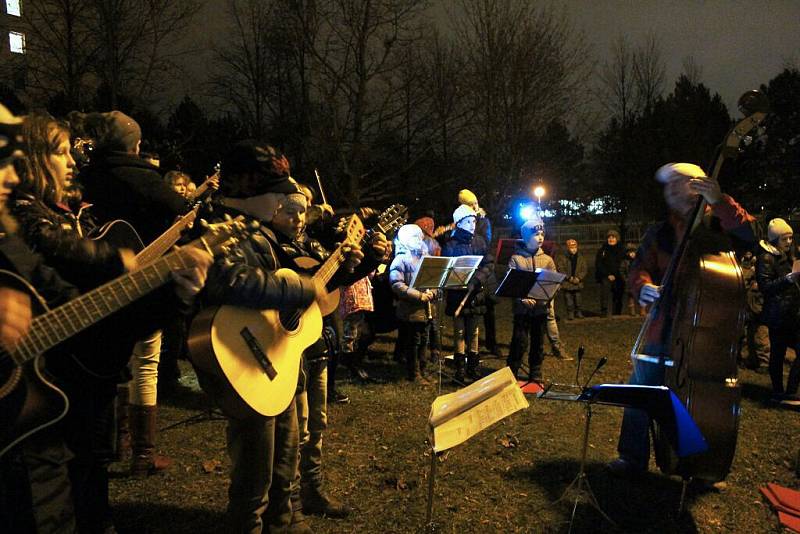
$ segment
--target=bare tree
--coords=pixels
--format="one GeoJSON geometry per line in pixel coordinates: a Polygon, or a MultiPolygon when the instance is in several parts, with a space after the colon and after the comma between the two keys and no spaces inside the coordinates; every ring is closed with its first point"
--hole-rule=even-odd
{"type": "Polygon", "coordinates": [[[589,66],[587,50],[581,35],[575,31],[564,13],[523,0],[462,0],[457,3],[461,10],[453,12],[459,48],[464,51],[473,117],[471,136],[475,140],[474,149],[479,156],[477,164],[480,175],[475,179],[487,195],[486,204],[494,210],[528,185],[521,182],[523,168],[535,168],[537,146],[547,127],[552,121],[562,118],[581,100],[589,66]]]}
{"type": "Polygon", "coordinates": [[[213,48],[217,65],[217,74],[211,80],[215,95],[221,98],[223,102],[235,108],[240,119],[251,136],[260,137],[266,130],[270,92],[270,80],[273,68],[273,56],[269,40],[270,30],[274,23],[274,3],[256,0],[229,0],[226,10],[231,22],[230,32],[223,43],[216,43],[213,48]]]}
{"type": "Polygon", "coordinates": [[[660,43],[656,35],[650,34],[643,44],[633,52],[633,70],[637,95],[637,104],[639,109],[651,109],[657,99],[663,95],[665,79],[665,66],[662,56],[660,43]]]}
{"type": "Polygon", "coordinates": [[[93,15],[90,0],[28,0],[23,11],[23,22],[26,35],[28,88],[35,100],[46,100],[60,93],[63,97],[65,106],[71,109],[82,108],[92,83],[91,74],[97,51],[97,43],[89,22],[93,15]]]}
{"type": "Polygon", "coordinates": [[[622,124],[626,125],[646,109],[651,109],[657,99],[663,96],[665,79],[665,67],[658,38],[654,35],[648,36],[642,45],[633,46],[625,35],[618,35],[612,46],[610,60],[606,61],[600,73],[600,99],[605,108],[622,124]]]}
{"type": "Polygon", "coordinates": [[[402,56],[399,52],[419,36],[418,16],[427,4],[427,0],[333,0],[323,3],[306,3],[303,32],[307,40],[307,49],[313,58],[315,78],[313,83],[315,95],[327,120],[322,130],[313,131],[312,136],[331,142],[335,148],[338,166],[347,181],[343,188],[350,203],[356,206],[374,184],[365,185],[364,179],[373,171],[369,156],[371,144],[385,120],[390,99],[380,90],[386,88],[386,78],[401,64],[402,56]]]}
{"type": "Polygon", "coordinates": [[[601,90],[600,95],[601,102],[611,115],[618,118],[623,124],[627,124],[636,113],[636,85],[634,59],[635,54],[627,37],[621,34],[614,41],[611,48],[611,59],[605,62],[600,73],[601,90]]]}
{"type": "Polygon", "coordinates": [[[698,65],[694,57],[690,55],[683,58],[682,63],[683,72],[684,74],[691,84],[695,85],[701,83],[702,79],[702,67],[698,65]]]}
{"type": "Polygon", "coordinates": [[[90,21],[98,47],[98,55],[94,70],[108,92],[110,107],[117,107],[122,96],[138,100],[149,98],[155,94],[159,77],[166,72],[172,64],[172,60],[185,51],[176,45],[180,35],[187,27],[200,5],[194,0],[90,0],[94,15],[90,21]]]}

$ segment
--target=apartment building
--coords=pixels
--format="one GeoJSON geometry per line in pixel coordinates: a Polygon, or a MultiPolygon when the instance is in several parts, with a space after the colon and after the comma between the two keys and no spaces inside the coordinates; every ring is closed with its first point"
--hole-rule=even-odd
{"type": "Polygon", "coordinates": [[[2,4],[0,11],[0,82],[13,90],[23,90],[25,86],[25,79],[24,56],[26,52],[26,36],[22,28],[22,20],[23,0],[0,0],[2,4]]]}

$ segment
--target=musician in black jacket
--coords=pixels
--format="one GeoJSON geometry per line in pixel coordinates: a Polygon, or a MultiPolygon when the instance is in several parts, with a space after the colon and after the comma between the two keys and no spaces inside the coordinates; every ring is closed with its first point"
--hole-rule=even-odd
{"type": "MultiPolygon", "coordinates": [[[[339,342],[333,322],[335,312],[324,318],[323,336],[303,353],[303,370],[296,398],[300,449],[299,464],[292,490],[292,522],[296,524],[304,522],[304,512],[331,517],[346,517],[350,512],[349,508],[326,494],[322,488],[322,437],[327,425],[327,407],[328,355],[337,352],[339,342]]],[[[307,197],[302,194],[290,194],[269,225],[275,230],[280,250],[291,260],[302,257],[310,258],[321,264],[328,259],[330,252],[318,241],[309,237],[304,230],[307,205],[307,197]]],[[[340,268],[328,284],[328,290],[349,285],[362,278],[377,267],[380,258],[385,254],[386,242],[382,234],[375,234],[369,256],[355,269],[340,268]]],[[[360,252],[356,251],[358,258],[362,256],[360,252]]]]}
{"type": "MultiPolygon", "coordinates": [[[[16,465],[22,483],[17,490],[23,496],[29,480],[31,503],[27,508],[23,502],[11,507],[21,506],[20,521],[30,521],[31,530],[51,531],[51,525],[75,524],[79,532],[99,532],[111,526],[108,498],[108,465],[110,458],[109,424],[117,382],[140,328],[149,328],[140,317],[153,317],[130,308],[119,312],[85,334],[46,354],[46,369],[69,400],[70,410],[59,425],[28,438],[19,449],[16,465]],[[91,365],[99,360],[105,364],[116,356],[119,366],[111,376],[91,365]]],[[[126,262],[118,250],[96,244],[81,236],[81,227],[76,219],[71,219],[50,208],[68,181],[72,160],[69,154],[69,136],[64,126],[47,116],[28,117],[23,132],[24,146],[28,151],[20,166],[25,169],[24,187],[28,192],[14,206],[20,217],[21,233],[28,245],[40,251],[48,264],[62,270],[65,277],[84,291],[125,272],[125,267],[136,266],[131,254],[126,262]]],[[[201,288],[204,272],[183,273],[177,293],[181,299],[188,299],[201,288]]],[[[187,253],[208,267],[212,259],[206,253],[198,250],[187,253]]],[[[162,298],[172,293],[163,293],[156,308],[166,313],[177,309],[162,298]]],[[[66,296],[75,297],[75,290],[70,288],[66,296]]]]}
{"type": "MultiPolygon", "coordinates": [[[[93,203],[93,212],[101,223],[123,220],[132,225],[145,245],[150,244],[169,228],[177,217],[189,211],[190,206],[186,199],[174,191],[163,179],[158,168],[139,156],[142,137],[140,126],[134,119],[118,111],[112,111],[93,121],[97,138],[90,163],[81,171],[80,180],[84,187],[87,200],[93,203]]],[[[133,349],[131,368],[133,376],[129,390],[130,396],[131,476],[143,477],[169,467],[171,460],[156,453],[157,399],[158,365],[160,361],[162,328],[168,322],[164,319],[149,332],[145,332],[133,349]]],[[[120,390],[121,397],[128,395],[127,388],[120,390]]]]}
{"type": "MultiPolygon", "coordinates": [[[[280,267],[293,267],[278,242],[278,237],[269,225],[277,212],[287,201],[287,196],[299,193],[296,184],[290,180],[288,159],[272,147],[255,141],[241,141],[222,160],[222,196],[214,212],[215,217],[243,215],[249,224],[258,226],[251,238],[238,244],[226,258],[218,260],[211,268],[203,299],[209,305],[225,304],[257,309],[304,309],[326,291],[309,276],[286,270],[276,273],[280,267]]],[[[287,408],[276,417],[265,417],[246,407],[236,414],[222,406],[228,418],[227,445],[232,464],[228,509],[231,532],[312,532],[305,522],[292,523],[290,488],[295,479],[298,460],[298,425],[295,401],[293,397],[287,408]]],[[[205,391],[219,401],[231,395],[231,386],[221,378],[198,371],[200,382],[205,391]]],[[[354,251],[349,264],[353,267],[361,257],[360,251],[354,251]]]]}

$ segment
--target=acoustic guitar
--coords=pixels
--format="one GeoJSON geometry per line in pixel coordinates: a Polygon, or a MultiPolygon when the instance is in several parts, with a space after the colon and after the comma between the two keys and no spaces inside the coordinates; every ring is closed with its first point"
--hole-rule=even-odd
{"type": "MultiPolygon", "coordinates": [[[[0,457],[25,438],[57,422],[66,414],[69,404],[67,396],[44,375],[40,358],[42,354],[167,283],[171,278],[171,271],[183,269],[189,266],[181,248],[150,264],[121,276],[50,311],[43,299],[27,281],[12,272],[0,271],[3,284],[29,293],[37,315],[33,320],[29,332],[12,349],[0,348],[0,457]]],[[[187,245],[203,249],[214,255],[227,251],[227,246],[244,233],[244,225],[239,219],[209,226],[209,230],[200,238],[187,245]]]]}
{"type": "MultiPolygon", "coordinates": [[[[225,391],[215,399],[230,417],[247,417],[255,413],[265,416],[275,416],[284,411],[294,397],[297,386],[301,354],[318,340],[322,332],[323,318],[319,305],[315,300],[306,310],[261,310],[225,305],[207,308],[194,319],[190,328],[188,344],[190,357],[198,369],[212,376],[225,386],[225,391]]],[[[358,216],[351,215],[347,221],[343,241],[314,274],[313,278],[326,286],[345,259],[344,248],[359,243],[366,232],[358,216]]],[[[276,271],[278,276],[289,268],[276,271]]]]}
{"type": "MultiPolygon", "coordinates": [[[[385,235],[388,240],[391,240],[394,234],[399,228],[405,224],[408,218],[408,211],[407,207],[401,204],[393,204],[379,215],[377,223],[367,231],[361,241],[360,246],[363,248],[372,236],[376,233],[381,233],[385,235]]],[[[322,298],[318,302],[322,316],[326,317],[338,309],[340,298],[340,288],[335,288],[329,292],[322,298]]],[[[321,263],[315,259],[308,257],[301,257],[293,259],[295,264],[300,270],[306,272],[313,272],[321,263]]]]}

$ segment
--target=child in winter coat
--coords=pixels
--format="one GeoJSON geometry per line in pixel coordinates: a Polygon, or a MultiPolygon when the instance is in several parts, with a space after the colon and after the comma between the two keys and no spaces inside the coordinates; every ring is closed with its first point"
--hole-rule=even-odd
{"type": "Polygon", "coordinates": [[[581,293],[584,286],[584,278],[586,277],[588,270],[585,258],[579,251],[578,242],[574,239],[568,239],[566,242],[567,252],[558,259],[558,271],[567,276],[561,287],[567,313],[566,319],[571,321],[574,317],[578,319],[583,318],[581,306],[581,293]]]}
{"type": "MultiPolygon", "coordinates": [[[[511,345],[507,363],[516,377],[521,365],[523,355],[529,348],[529,381],[542,382],[543,342],[543,335],[547,319],[548,303],[527,298],[513,300],[513,329],[511,345]]],[[[541,246],[544,241],[544,226],[541,219],[528,220],[521,228],[522,244],[511,257],[508,264],[509,269],[518,269],[532,272],[539,268],[556,271],[556,266],[552,258],[543,252],[541,246]]]]}
{"type": "Polygon", "coordinates": [[[423,240],[423,233],[419,226],[412,224],[399,228],[396,241],[396,255],[390,266],[389,278],[393,291],[398,299],[396,310],[399,326],[397,343],[401,343],[401,351],[405,358],[408,381],[417,381],[425,385],[430,384],[423,375],[425,368],[424,351],[428,341],[427,330],[428,305],[435,295],[431,290],[418,290],[410,287],[413,276],[427,250],[423,240]]]}

